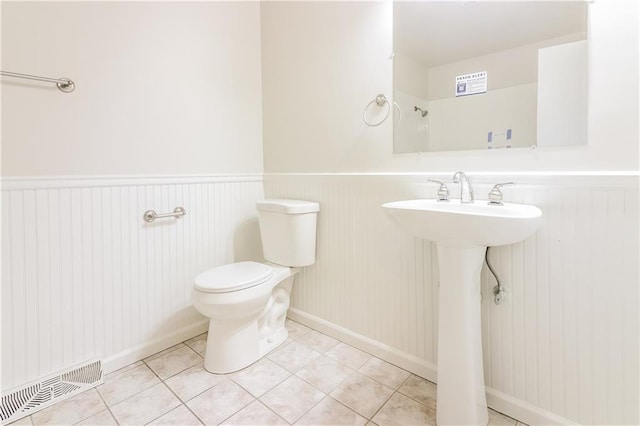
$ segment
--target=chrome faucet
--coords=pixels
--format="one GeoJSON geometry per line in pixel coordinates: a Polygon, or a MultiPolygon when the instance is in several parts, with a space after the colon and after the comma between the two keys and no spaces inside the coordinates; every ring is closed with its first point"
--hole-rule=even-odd
{"type": "Polygon", "coordinates": [[[473,203],[474,199],[473,190],[470,179],[466,175],[463,171],[459,171],[454,174],[453,179],[453,183],[461,183],[460,190],[460,199],[461,203],[473,203]],[[464,191],[466,186],[466,192],[464,191]]]}

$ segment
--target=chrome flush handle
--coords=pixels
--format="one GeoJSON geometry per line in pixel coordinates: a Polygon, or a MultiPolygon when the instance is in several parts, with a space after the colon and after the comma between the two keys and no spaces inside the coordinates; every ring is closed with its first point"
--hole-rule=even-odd
{"type": "Polygon", "coordinates": [[[503,195],[500,188],[507,185],[515,185],[515,182],[507,182],[505,183],[500,183],[495,185],[491,190],[488,195],[488,205],[503,205],[503,195]]]}
{"type": "Polygon", "coordinates": [[[445,183],[441,181],[433,179],[428,179],[429,182],[433,182],[439,184],[440,186],[437,192],[438,200],[440,202],[448,202],[449,200],[449,190],[445,183]]]}

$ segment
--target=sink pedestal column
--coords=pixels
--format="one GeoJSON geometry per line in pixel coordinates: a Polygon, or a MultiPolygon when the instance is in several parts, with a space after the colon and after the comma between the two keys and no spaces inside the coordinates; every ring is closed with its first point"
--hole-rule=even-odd
{"type": "Polygon", "coordinates": [[[481,326],[481,291],[480,276],[486,247],[451,247],[437,244],[440,281],[439,288],[437,402],[437,425],[486,425],[488,420],[483,371],[481,326]]]}

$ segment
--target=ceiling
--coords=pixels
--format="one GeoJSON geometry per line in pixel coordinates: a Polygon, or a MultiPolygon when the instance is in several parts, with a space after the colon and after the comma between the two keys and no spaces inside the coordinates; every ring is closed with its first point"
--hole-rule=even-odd
{"type": "Polygon", "coordinates": [[[517,0],[487,1],[396,1],[394,3],[394,51],[401,51],[429,67],[441,65],[566,35],[578,33],[586,33],[587,21],[587,4],[584,0],[572,1],[521,1],[517,0]]]}

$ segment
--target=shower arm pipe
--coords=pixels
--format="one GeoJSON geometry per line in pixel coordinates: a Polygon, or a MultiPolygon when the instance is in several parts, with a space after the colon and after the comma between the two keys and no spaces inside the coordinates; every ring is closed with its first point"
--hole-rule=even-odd
{"type": "Polygon", "coordinates": [[[10,72],[8,71],[0,71],[0,75],[8,77],[18,78],[39,81],[47,82],[51,83],[55,83],[59,90],[65,93],[71,93],[75,88],[75,83],[71,79],[67,78],[57,78],[59,79],[38,76],[27,74],[10,72]]]}

